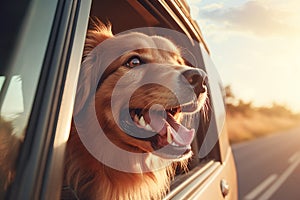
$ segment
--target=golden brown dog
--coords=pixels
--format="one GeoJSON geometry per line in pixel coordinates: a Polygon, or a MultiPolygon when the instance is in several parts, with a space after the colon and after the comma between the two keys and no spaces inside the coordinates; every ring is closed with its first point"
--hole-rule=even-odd
{"type": "Polygon", "coordinates": [[[79,79],[76,103],[74,110],[74,116],[78,116],[90,109],[95,111],[96,121],[88,114],[81,118],[87,125],[86,129],[79,119],[73,122],[67,149],[65,168],[63,199],[67,189],[72,191],[74,198],[83,199],[125,199],[162,199],[168,190],[170,182],[175,173],[175,164],[185,165],[192,154],[190,145],[196,131],[191,126],[191,120],[197,120],[195,116],[203,105],[207,97],[206,92],[206,87],[204,83],[205,76],[202,71],[186,65],[184,60],[181,56],[178,48],[169,40],[160,36],[150,36],[136,32],[121,34],[116,36],[112,34],[110,25],[106,26],[97,21],[92,29],[88,31],[83,58],[83,68],[79,79]],[[104,139],[97,141],[98,128],[92,128],[97,122],[105,134],[104,139]],[[89,140],[93,149],[88,148],[84,134],[92,131],[95,139],[89,140]],[[190,122],[182,124],[183,118],[190,122]],[[100,151],[95,153],[95,148],[100,151]]]}

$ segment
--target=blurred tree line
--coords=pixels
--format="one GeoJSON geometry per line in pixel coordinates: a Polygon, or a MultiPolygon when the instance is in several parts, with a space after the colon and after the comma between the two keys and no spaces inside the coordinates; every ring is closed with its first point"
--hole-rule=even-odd
{"type": "Polygon", "coordinates": [[[267,106],[262,106],[258,107],[254,106],[252,101],[247,102],[243,100],[236,97],[232,90],[231,86],[229,85],[228,84],[225,88],[225,93],[226,97],[225,100],[227,111],[228,113],[233,115],[236,114],[241,114],[247,116],[251,115],[251,114],[259,112],[261,114],[272,116],[283,117],[293,117],[300,118],[300,113],[295,113],[291,111],[288,107],[279,103],[273,102],[271,105],[267,106]]]}

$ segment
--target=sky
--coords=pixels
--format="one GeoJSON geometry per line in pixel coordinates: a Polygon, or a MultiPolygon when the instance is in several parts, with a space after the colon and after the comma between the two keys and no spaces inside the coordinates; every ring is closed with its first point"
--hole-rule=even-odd
{"type": "Polygon", "coordinates": [[[248,102],[249,101],[253,102],[255,106],[266,106],[270,105],[274,102],[284,105],[296,112],[300,112],[300,4],[300,0],[191,0],[187,0],[191,10],[191,15],[198,23],[200,27],[211,54],[212,59],[218,70],[224,85],[230,85],[236,97],[248,102]]]}

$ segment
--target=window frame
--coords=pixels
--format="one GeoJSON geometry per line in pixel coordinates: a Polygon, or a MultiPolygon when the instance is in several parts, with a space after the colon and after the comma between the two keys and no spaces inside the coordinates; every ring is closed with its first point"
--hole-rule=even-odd
{"type": "MultiPolygon", "coordinates": [[[[65,148],[65,144],[68,138],[75,95],[80,66],[81,57],[84,44],[90,7],[90,1],[71,0],[73,1],[63,0],[65,1],[51,1],[55,5],[55,15],[45,55],[40,78],[26,133],[25,139],[22,145],[18,161],[16,176],[7,194],[7,199],[59,199],[62,181],[64,152],[65,148]]],[[[38,16],[50,11],[43,6],[47,0],[33,1],[34,6],[41,6],[34,14],[38,16]]]]}

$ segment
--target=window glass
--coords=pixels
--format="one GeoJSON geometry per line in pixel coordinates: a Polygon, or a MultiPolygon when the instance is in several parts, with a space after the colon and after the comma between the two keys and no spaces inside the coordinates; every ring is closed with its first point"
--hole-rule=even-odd
{"type": "MultiPolygon", "coordinates": [[[[6,49],[7,58],[5,62],[1,62],[0,71],[0,161],[0,199],[4,199],[5,193],[13,181],[15,176],[16,162],[21,145],[26,135],[26,129],[32,109],[36,91],[51,31],[54,16],[56,8],[56,3],[52,1],[43,2],[31,1],[20,1],[23,15],[19,16],[13,12],[6,12],[11,14],[6,16],[6,20],[11,18],[14,23],[10,24],[17,27],[1,31],[1,38],[9,38],[5,46],[11,47],[6,49]],[[10,30],[19,30],[11,34],[10,30]]],[[[7,9],[14,8],[9,1],[4,5],[7,9]]]]}
{"type": "MultiPolygon", "coordinates": [[[[2,106],[0,113],[3,119],[4,120],[9,121],[13,121],[19,117],[24,111],[23,99],[22,90],[22,81],[20,76],[13,76],[10,80],[9,84],[2,106]]],[[[20,133],[20,130],[16,130],[15,133],[20,133]]],[[[5,80],[4,76],[3,79],[5,80]]]]}

